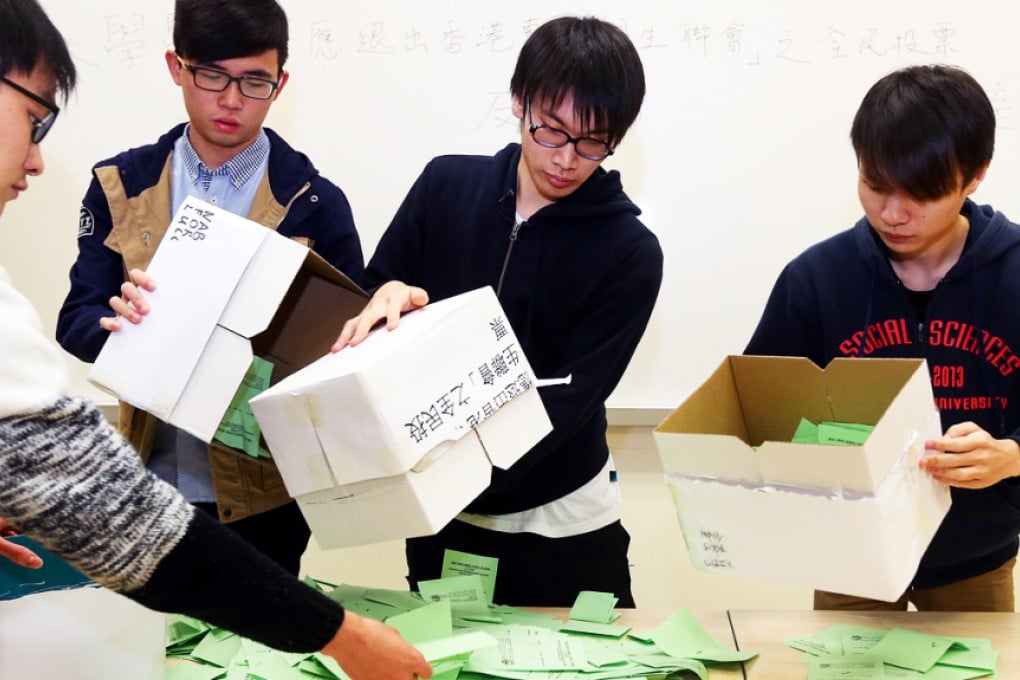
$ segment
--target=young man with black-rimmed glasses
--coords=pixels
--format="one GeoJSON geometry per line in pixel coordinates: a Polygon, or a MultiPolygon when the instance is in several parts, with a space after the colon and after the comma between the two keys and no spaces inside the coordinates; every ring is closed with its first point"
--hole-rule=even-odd
{"type": "MultiPolygon", "coordinates": [[[[363,275],[363,255],[349,205],[340,189],[321,176],[306,157],[262,125],[270,108],[287,84],[288,22],[277,0],[176,0],[173,49],[164,56],[172,79],[181,89],[189,121],[170,130],[154,144],[129,150],[94,166],[92,182],[82,204],[78,236],[79,255],[70,273],[71,288],[58,317],[57,339],[64,348],[85,362],[94,361],[110,331],[117,330],[124,319],[137,324],[146,308],[139,288],[125,278],[125,272],[146,269],[177,207],[189,194],[258,222],[306,244],[358,283],[363,275]]],[[[271,460],[250,457],[215,444],[209,445],[144,413],[122,404],[120,427],[155,472],[181,490],[195,505],[211,513],[293,573],[297,573],[310,532],[271,460]]]]}
{"type": "Polygon", "coordinates": [[[570,606],[581,589],[613,592],[623,607],[634,607],[627,556],[629,537],[620,521],[620,501],[607,442],[605,402],[621,377],[643,333],[656,299],[662,275],[662,255],[657,239],[636,217],[640,212],[623,191],[619,174],[599,167],[620,142],[639,112],[645,91],[642,65],[635,47],[619,28],[594,18],[564,17],[543,24],[524,43],[510,85],[514,115],[521,120],[521,138],[493,156],[446,156],[433,159],[415,183],[380,242],[366,272],[368,286],[379,286],[362,314],[345,325],[334,349],[359,343],[376,323],[385,319],[392,330],[402,312],[482,286],[493,286],[538,378],[562,378],[562,382],[539,391],[555,429],[508,471],[494,470],[491,486],[436,536],[409,539],[406,547],[410,585],[440,576],[445,548],[499,558],[493,601],[513,605],[570,606]]]}

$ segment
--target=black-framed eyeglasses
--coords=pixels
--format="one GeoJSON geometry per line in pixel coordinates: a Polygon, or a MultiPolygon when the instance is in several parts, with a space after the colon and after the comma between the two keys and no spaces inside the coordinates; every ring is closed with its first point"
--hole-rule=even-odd
{"type": "Polygon", "coordinates": [[[263,100],[270,99],[280,83],[279,82],[252,76],[232,76],[225,72],[220,70],[192,65],[184,61],[181,57],[177,56],[180,65],[192,73],[195,86],[206,91],[222,92],[228,88],[232,82],[236,82],[242,95],[249,98],[263,100]]]}
{"type": "Polygon", "coordinates": [[[597,139],[586,137],[574,137],[562,130],[546,125],[535,125],[533,121],[530,101],[527,106],[529,121],[529,132],[536,143],[547,148],[560,148],[569,143],[573,143],[576,153],[581,157],[594,161],[600,161],[613,154],[614,150],[605,142],[597,139]]]}
{"type": "Polygon", "coordinates": [[[58,106],[54,103],[17,84],[5,76],[0,76],[0,80],[31,100],[47,109],[49,113],[41,119],[33,115],[31,117],[32,130],[31,135],[31,142],[38,145],[46,136],[53,125],[60,110],[58,106]]]}

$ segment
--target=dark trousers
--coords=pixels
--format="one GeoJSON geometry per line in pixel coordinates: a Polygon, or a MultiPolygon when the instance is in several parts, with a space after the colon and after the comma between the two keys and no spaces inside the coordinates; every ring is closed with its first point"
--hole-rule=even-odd
{"type": "Polygon", "coordinates": [[[484,529],[454,520],[435,536],[407,539],[406,552],[409,573],[407,578],[411,589],[417,590],[418,581],[440,578],[445,549],[451,549],[478,555],[497,558],[498,562],[493,602],[500,605],[523,606],[571,607],[580,591],[587,590],[613,593],[618,599],[618,607],[634,608],[627,554],[630,537],[619,521],[589,533],[562,538],[549,538],[531,533],[506,533],[484,529]]]}
{"type": "MultiPolygon", "coordinates": [[[[240,536],[266,556],[272,559],[289,572],[297,576],[300,569],[300,560],[307,547],[310,536],[310,531],[296,502],[292,501],[283,506],[239,520],[222,525],[240,536]]],[[[194,503],[195,507],[218,519],[217,506],[213,503],[194,503]]]]}

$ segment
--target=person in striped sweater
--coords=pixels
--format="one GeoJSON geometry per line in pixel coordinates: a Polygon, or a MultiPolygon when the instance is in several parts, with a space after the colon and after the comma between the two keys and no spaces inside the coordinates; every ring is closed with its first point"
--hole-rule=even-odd
{"type": "MultiPolygon", "coordinates": [[[[0,535],[23,531],[101,584],[155,610],[192,615],[284,651],[320,651],[335,658],[353,680],[430,678],[432,666],[390,626],[355,615],[294,577],[210,517],[196,510],[172,487],[145,470],[135,452],[87,399],[66,395],[66,367],[58,349],[44,336],[37,311],[14,286],[0,265],[0,429],[0,535]]],[[[66,95],[74,88],[76,73],[63,38],[35,0],[0,0],[0,210],[28,187],[28,178],[39,175],[44,167],[39,145],[57,117],[56,94],[66,95]]],[[[0,537],[0,555],[29,567],[40,565],[38,557],[0,537]]]]}

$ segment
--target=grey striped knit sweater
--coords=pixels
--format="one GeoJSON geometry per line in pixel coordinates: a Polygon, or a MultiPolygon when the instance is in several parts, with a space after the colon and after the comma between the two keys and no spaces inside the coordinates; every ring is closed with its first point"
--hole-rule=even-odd
{"type": "Polygon", "coordinates": [[[343,608],[299,581],[204,513],[195,512],[177,491],[144,469],[137,455],[88,400],[65,396],[67,377],[62,355],[43,335],[38,315],[27,300],[11,285],[5,270],[0,266],[0,516],[102,584],[156,610],[190,614],[285,651],[319,651],[335,635],[343,620],[343,608]]]}

